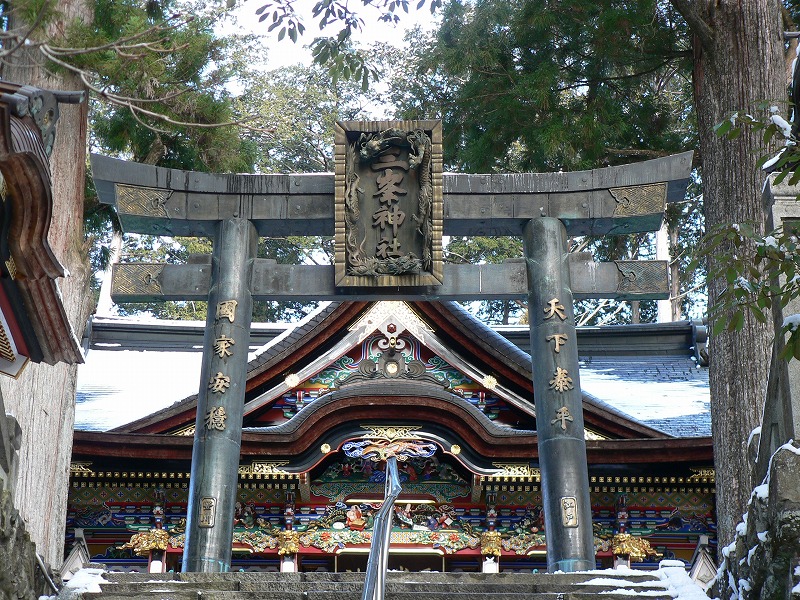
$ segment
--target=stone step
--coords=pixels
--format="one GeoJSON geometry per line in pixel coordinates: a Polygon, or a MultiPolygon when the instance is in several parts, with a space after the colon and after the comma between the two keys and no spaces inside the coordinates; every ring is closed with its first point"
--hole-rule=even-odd
{"type": "MultiPolygon", "coordinates": [[[[272,590],[274,591],[244,592],[216,591],[152,592],[152,598],[160,600],[361,600],[361,592],[338,592],[310,590],[305,592],[272,590]]],[[[498,592],[491,595],[489,600],[597,600],[599,591],[592,592],[554,592],[530,593],[498,592]]],[[[483,593],[466,593],[434,592],[386,591],[385,600],[487,600],[487,595],[483,593]]],[[[130,600],[134,598],[145,598],[140,591],[128,593],[84,593],[82,597],[86,600],[130,600]]],[[[625,591],[620,593],[602,592],[602,600],[629,600],[638,594],[625,591]]],[[[673,600],[673,596],[665,591],[661,594],[647,593],[648,600],[673,600]]]]}
{"type": "MultiPolygon", "coordinates": [[[[657,577],[646,573],[616,573],[604,572],[518,574],[514,573],[487,574],[476,573],[392,572],[387,574],[385,600],[590,600],[602,595],[603,600],[629,600],[633,596],[645,595],[650,600],[671,600],[672,596],[657,577]]],[[[105,573],[100,593],[83,593],[84,600],[119,600],[135,598],[161,600],[360,600],[365,578],[363,573],[234,573],[183,573],[149,574],[105,573]]]]}
{"type": "MultiPolygon", "coordinates": [[[[194,590],[160,587],[136,590],[105,590],[96,596],[106,598],[113,596],[141,597],[156,595],[172,594],[184,597],[198,597],[198,592],[202,592],[202,598],[212,593],[216,594],[229,593],[239,598],[268,594],[277,591],[284,593],[291,593],[359,595],[364,587],[347,584],[346,587],[342,586],[331,588],[313,588],[299,589],[293,585],[282,588],[231,591],[214,589],[194,590]]],[[[387,586],[386,595],[421,594],[444,594],[456,597],[468,595],[495,596],[507,594],[539,595],[560,592],[551,588],[511,588],[495,587],[487,589],[482,588],[469,590],[444,586],[439,589],[424,586],[406,587],[387,586]]],[[[665,592],[664,588],[632,588],[624,586],[602,587],[584,587],[570,590],[568,593],[594,595],[601,594],[606,595],[618,589],[624,589],[634,591],[640,595],[656,596],[665,592]]]]}
{"type": "Polygon", "coordinates": [[[150,580],[146,581],[133,581],[129,582],[123,581],[111,583],[104,583],[100,585],[103,592],[116,593],[145,592],[150,593],[154,590],[162,590],[186,592],[191,591],[201,591],[210,588],[216,591],[237,591],[241,590],[239,581],[231,580],[220,580],[212,582],[184,581],[176,580],[150,580]]]}
{"type": "MultiPolygon", "coordinates": [[[[387,574],[387,582],[471,583],[491,582],[539,584],[543,582],[554,585],[573,585],[594,579],[617,579],[639,583],[660,581],[658,577],[645,572],[636,573],[626,572],[618,575],[612,571],[564,573],[500,573],[496,574],[480,573],[403,572],[392,571],[387,574]]],[[[190,573],[128,573],[108,572],[103,575],[108,582],[127,583],[165,581],[199,582],[234,581],[241,583],[300,582],[316,583],[325,582],[364,582],[364,573],[347,572],[343,573],[321,572],[288,573],[266,572],[190,573]]]]}
{"type": "MultiPolygon", "coordinates": [[[[360,591],[364,585],[363,581],[325,581],[307,582],[289,581],[268,583],[249,581],[237,582],[233,581],[199,582],[159,581],[153,582],[108,583],[102,585],[103,592],[116,594],[137,592],[148,593],[155,591],[186,592],[199,590],[214,591],[268,591],[272,589],[295,592],[309,591],[354,592],[360,591]]],[[[427,582],[402,582],[389,580],[386,585],[387,592],[415,592],[436,591],[441,588],[446,592],[455,594],[468,593],[494,594],[503,592],[526,593],[538,593],[563,591],[564,587],[541,581],[533,582],[516,582],[506,583],[489,581],[476,583],[450,581],[437,583],[427,582]]],[[[578,582],[568,586],[570,591],[575,592],[610,591],[621,587],[633,587],[623,582],[600,585],[586,585],[578,582]]],[[[663,590],[663,586],[656,582],[635,585],[635,590],[653,592],[663,590]]]]}

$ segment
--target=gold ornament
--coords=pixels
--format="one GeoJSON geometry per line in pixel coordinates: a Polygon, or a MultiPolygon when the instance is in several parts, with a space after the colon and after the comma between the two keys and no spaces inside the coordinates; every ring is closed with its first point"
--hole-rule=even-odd
{"type": "Polygon", "coordinates": [[[554,341],[554,349],[555,353],[560,353],[560,349],[562,345],[566,344],[567,340],[567,334],[554,334],[546,336],[546,341],[554,341]]]}
{"type": "Polygon", "coordinates": [[[224,407],[219,406],[217,407],[213,407],[206,413],[205,420],[205,427],[210,430],[213,429],[220,431],[225,430],[225,422],[227,418],[227,414],[224,407]]]}
{"type": "Polygon", "coordinates": [[[159,550],[163,551],[167,549],[169,534],[166,530],[160,529],[151,529],[150,531],[134,534],[127,543],[120,548],[125,549],[132,549],[137,556],[148,556],[152,550],[159,550]]]}
{"type": "Polygon", "coordinates": [[[231,346],[235,345],[235,341],[223,334],[218,338],[215,339],[213,349],[215,354],[216,354],[221,358],[225,358],[232,355],[231,346]]]}
{"type": "Polygon", "coordinates": [[[226,317],[232,324],[235,319],[236,308],[238,303],[236,300],[227,300],[218,303],[216,311],[216,319],[220,320],[226,317]]]}
{"type": "Polygon", "coordinates": [[[560,422],[560,426],[562,430],[566,431],[567,427],[566,426],[567,421],[573,422],[573,418],[567,407],[561,407],[556,410],[556,419],[551,420],[551,424],[555,424],[560,422]]]}
{"type": "Polygon", "coordinates": [[[545,313],[544,320],[548,320],[554,316],[556,316],[562,321],[566,320],[565,308],[563,304],[561,304],[558,298],[552,298],[547,304],[542,311],[545,313]]]}
{"type": "Polygon", "coordinates": [[[278,552],[279,556],[283,556],[296,554],[299,550],[299,532],[291,530],[282,530],[278,535],[278,552]]]}
{"type": "Polygon", "coordinates": [[[549,388],[561,392],[574,389],[572,378],[569,375],[567,370],[557,366],[553,379],[549,381],[549,388]]]}
{"type": "Polygon", "coordinates": [[[663,556],[651,548],[649,541],[640,537],[635,537],[626,533],[615,535],[612,542],[612,551],[615,556],[628,556],[631,562],[641,562],[646,558],[657,558],[663,556]]]}
{"type": "Polygon", "coordinates": [[[486,531],[481,534],[480,542],[481,548],[481,554],[484,556],[494,556],[498,557],[501,556],[501,534],[496,531],[486,531]]]}
{"type": "Polygon", "coordinates": [[[224,393],[230,386],[231,378],[225,375],[221,372],[219,372],[209,380],[208,388],[214,393],[224,393]]]}

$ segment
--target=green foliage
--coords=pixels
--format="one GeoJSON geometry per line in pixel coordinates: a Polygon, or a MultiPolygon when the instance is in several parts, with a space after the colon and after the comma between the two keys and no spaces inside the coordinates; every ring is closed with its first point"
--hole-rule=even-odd
{"type": "MultiPolygon", "coordinates": [[[[776,302],[783,306],[800,293],[800,249],[797,229],[777,230],[765,236],[759,235],[753,223],[725,224],[708,231],[696,261],[714,256],[713,266],[707,276],[725,281],[726,285],[716,305],[711,307],[711,316],[715,321],[712,334],[718,334],[724,331],[740,331],[743,326],[745,313],[749,313],[758,321],[764,323],[772,318],[772,307],[776,302]]],[[[800,331],[790,318],[783,326],[782,333],[791,333],[783,354],[784,358],[800,357],[800,331]]]]}
{"type": "MultiPolygon", "coordinates": [[[[292,66],[253,76],[239,100],[242,110],[256,111],[270,128],[248,132],[247,137],[257,149],[255,164],[257,171],[262,173],[329,172],[333,170],[334,125],[337,120],[369,119],[365,106],[376,97],[371,93],[366,95],[361,92],[358,82],[340,80],[332,84],[328,73],[321,67],[292,66]]],[[[286,238],[270,238],[260,240],[259,257],[273,259],[282,264],[322,263],[331,264],[333,254],[333,238],[291,236],[286,238]]],[[[296,320],[309,312],[315,305],[295,302],[257,303],[254,312],[254,321],[296,320]]]]}
{"type": "MultiPolygon", "coordinates": [[[[704,238],[694,264],[698,265],[702,259],[714,258],[708,277],[727,282],[716,303],[711,308],[711,316],[714,321],[713,334],[743,330],[746,313],[763,324],[773,318],[773,305],[784,307],[792,300],[800,296],[800,247],[798,241],[800,223],[785,220],[783,226],[763,236],[754,223],[726,224],[710,230],[704,238]]],[[[747,130],[760,134],[764,145],[764,152],[757,165],[775,174],[772,184],[777,185],[783,182],[793,186],[800,182],[800,154],[794,132],[788,122],[780,116],[778,106],[763,101],[755,109],[755,115],[734,113],[715,127],[716,135],[734,140],[747,130]],[[777,141],[784,141],[784,147],[776,154],[766,152],[777,141]]],[[[779,334],[788,336],[780,357],[788,360],[800,357],[800,322],[795,315],[789,315],[780,324],[779,334]]]]}
{"type": "Polygon", "coordinates": [[[693,122],[686,108],[691,105],[689,45],[685,28],[667,3],[617,0],[544,2],[529,0],[486,0],[478,2],[452,1],[444,7],[440,29],[427,37],[416,31],[406,37],[408,52],[396,66],[392,97],[403,118],[443,117],[445,160],[449,168],[473,172],[525,170],[549,171],[583,169],[628,162],[631,157],[667,154],[695,145],[693,122]]]}
{"type": "Polygon", "coordinates": [[[253,38],[233,36],[221,38],[215,35],[213,28],[216,20],[213,16],[195,17],[192,5],[175,6],[174,2],[148,3],[126,0],[97,0],[94,21],[89,24],[78,22],[69,27],[66,43],[76,47],[108,49],[82,53],[69,59],[72,65],[92,74],[95,87],[100,89],[92,115],[93,141],[106,153],[127,155],[137,161],[172,167],[220,171],[251,171],[254,154],[253,145],[243,142],[239,127],[232,125],[242,117],[234,112],[234,100],[225,86],[234,78],[247,72],[247,57],[254,49],[253,38]],[[120,39],[136,38],[135,47],[120,49],[120,39]],[[106,102],[106,94],[113,92],[115,98],[128,98],[128,102],[106,102]],[[176,12],[180,7],[190,12],[184,14],[176,12]],[[160,14],[153,15],[157,6],[160,14]]]}
{"type": "MultiPolygon", "coordinates": [[[[248,77],[248,58],[254,50],[254,38],[238,36],[218,37],[213,30],[221,15],[216,8],[196,2],[119,0],[95,0],[92,21],[67,20],[60,36],[52,37],[44,28],[60,15],[56,12],[43,12],[34,0],[23,0],[2,6],[8,25],[35,22],[37,26],[26,29],[29,45],[49,61],[53,69],[78,74],[90,89],[90,146],[93,151],[166,167],[206,171],[252,171],[256,155],[255,143],[241,134],[241,127],[235,123],[246,119],[228,90],[228,85],[235,77],[248,77]]],[[[119,226],[112,208],[99,204],[88,177],[84,209],[84,226],[90,263],[95,272],[105,270],[111,257],[110,243],[119,226]]]]}
{"type": "MultiPolygon", "coordinates": [[[[252,50],[252,38],[231,36],[220,39],[212,29],[223,13],[216,7],[193,1],[94,0],[91,20],[69,19],[58,12],[59,3],[39,0],[18,0],[0,3],[0,35],[5,47],[21,54],[14,62],[34,61],[53,71],[77,76],[90,91],[90,147],[94,151],[163,166],[198,170],[251,171],[256,152],[251,141],[243,138],[235,125],[234,101],[225,87],[232,77],[246,72],[247,57],[252,50]]],[[[106,269],[110,254],[108,244],[114,230],[120,230],[112,209],[99,204],[90,180],[86,180],[85,233],[90,262],[95,271],[106,269]]]]}
{"type": "MultiPolygon", "coordinates": [[[[543,2],[539,0],[485,0],[470,2],[454,0],[445,5],[439,30],[427,35],[416,29],[406,36],[402,59],[393,61],[389,99],[398,107],[397,118],[414,119],[443,118],[445,169],[466,172],[539,172],[588,169],[670,154],[697,145],[691,98],[689,41],[685,25],[666,2],[620,0],[543,2]]],[[[574,245],[590,251],[600,260],[652,258],[653,236],[623,236],[604,240],[574,240],[574,245]]],[[[697,200],[670,207],[671,224],[683,218],[691,219],[691,233],[679,235],[673,251],[685,267],[688,255],[703,226],[697,200]]],[[[632,318],[629,305],[584,301],[576,307],[587,323],[623,322],[632,318]]],[[[655,302],[640,303],[642,321],[655,319],[655,302]]],[[[506,314],[498,306],[482,305],[481,315],[506,314]]],[[[507,248],[507,259],[521,256],[520,248],[507,248]]],[[[683,298],[687,309],[696,298],[689,293],[683,298]]],[[[685,273],[687,283],[694,278],[685,273]]]]}
{"type": "MultiPolygon", "coordinates": [[[[522,256],[522,242],[520,238],[512,237],[452,237],[446,248],[446,258],[448,262],[476,264],[489,263],[499,263],[510,258],[522,256]]],[[[513,301],[494,300],[478,303],[475,315],[485,322],[491,324],[507,324],[524,319],[527,311],[524,303],[513,301]]],[[[474,303],[465,303],[469,305],[474,303]]]]}
{"type": "Polygon", "coordinates": [[[246,135],[257,150],[256,169],[263,173],[317,172],[333,171],[334,124],[338,120],[356,120],[369,118],[364,106],[375,99],[375,93],[363,95],[356,82],[339,81],[333,85],[325,70],[318,67],[293,66],[253,76],[237,102],[242,112],[256,112],[269,128],[250,132],[246,135]]]}
{"type": "MultiPolygon", "coordinates": [[[[365,22],[347,0],[317,0],[312,10],[312,17],[318,20],[319,30],[323,31],[329,27],[340,27],[335,36],[315,38],[310,45],[315,64],[326,68],[334,83],[341,79],[360,82],[363,90],[367,90],[370,82],[378,79],[379,71],[373,62],[371,54],[354,48],[351,44],[353,33],[364,28],[365,22]]],[[[269,22],[268,32],[278,31],[278,39],[282,40],[287,34],[292,42],[296,43],[305,30],[305,26],[294,8],[296,0],[271,0],[255,10],[261,22],[269,22]]],[[[359,0],[364,9],[370,9],[379,21],[396,23],[400,21],[399,10],[408,13],[410,4],[408,0],[359,0]]],[[[441,7],[442,0],[431,0],[429,6],[432,14],[441,7]]],[[[425,6],[427,0],[417,0],[416,5],[417,11],[425,6]]]]}
{"type": "Polygon", "coordinates": [[[761,135],[764,148],[764,153],[757,162],[757,168],[762,168],[770,172],[778,172],[773,184],[778,185],[788,178],[788,185],[796,185],[800,180],[800,170],[794,169],[800,161],[800,152],[797,148],[797,142],[791,129],[791,125],[780,115],[778,106],[767,102],[761,102],[755,107],[757,116],[747,113],[741,115],[737,112],[732,113],[727,119],[717,124],[714,128],[716,135],[731,140],[738,138],[746,129],[761,135]],[[769,148],[775,146],[775,142],[782,142],[785,146],[776,154],[769,154],[769,148]],[[759,115],[769,115],[763,117],[759,115]]]}

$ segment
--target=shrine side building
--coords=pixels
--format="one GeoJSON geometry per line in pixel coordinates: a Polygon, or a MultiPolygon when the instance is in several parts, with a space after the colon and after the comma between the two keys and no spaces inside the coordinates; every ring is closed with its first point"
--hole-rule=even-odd
{"type": "MultiPolygon", "coordinates": [[[[344,455],[344,444],[426,443],[437,446],[433,457],[410,458],[400,464],[403,491],[397,503],[391,539],[390,569],[484,571],[488,560],[501,570],[547,569],[537,444],[537,418],[564,428],[572,426],[567,415],[536,415],[531,382],[531,356],[514,343],[527,347],[527,329],[521,341],[487,327],[454,302],[332,302],[268,342],[249,363],[233,545],[233,568],[248,570],[352,571],[365,568],[374,513],[384,494],[384,465],[344,455]]],[[[692,562],[700,544],[715,549],[714,476],[701,331],[689,322],[589,329],[578,334],[595,548],[598,566],[612,566],[616,534],[629,534],[637,551],[629,555],[640,568],[654,568],[662,557],[692,562]],[[591,392],[602,387],[620,402],[607,402],[591,392]],[[610,384],[636,380],[638,387],[612,389],[610,384]]],[[[129,543],[133,534],[166,530],[165,568],[179,569],[183,548],[194,428],[225,428],[227,415],[212,410],[196,419],[196,396],[190,396],[150,415],[109,431],[75,431],[65,552],[84,542],[92,559],[119,570],[147,570],[148,548],[129,543]]]]}

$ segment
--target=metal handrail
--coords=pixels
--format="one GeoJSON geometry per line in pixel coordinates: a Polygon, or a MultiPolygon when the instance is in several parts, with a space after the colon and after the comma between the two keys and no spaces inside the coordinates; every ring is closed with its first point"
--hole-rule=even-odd
{"type": "Polygon", "coordinates": [[[59,593],[59,589],[48,574],[47,569],[40,555],[37,552],[35,555],[37,565],[40,570],[41,571],[46,583],[48,584],[52,591],[57,594],[59,593]]]}
{"type": "Polygon", "coordinates": [[[396,456],[391,456],[386,459],[386,475],[384,501],[375,518],[369,556],[366,571],[365,585],[362,600],[384,600],[385,586],[391,532],[392,528],[394,503],[402,490],[399,478],[396,456]]]}

